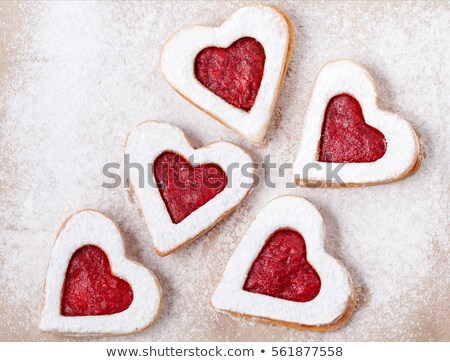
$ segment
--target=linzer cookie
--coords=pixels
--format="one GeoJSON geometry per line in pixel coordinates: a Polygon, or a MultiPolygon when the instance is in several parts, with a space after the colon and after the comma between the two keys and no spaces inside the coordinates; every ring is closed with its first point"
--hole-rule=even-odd
{"type": "Polygon", "coordinates": [[[245,235],[231,257],[225,270],[223,278],[212,296],[211,303],[216,310],[266,323],[277,324],[294,328],[321,331],[333,330],[341,327],[348,321],[355,307],[356,297],[351,277],[342,264],[324,251],[325,235],[323,221],[319,211],[308,200],[295,196],[282,196],[273,200],[262,209],[250,226],[245,235]]]}
{"type": "Polygon", "coordinates": [[[334,186],[361,186],[386,183],[401,179],[416,171],[420,165],[421,148],[418,137],[409,123],[395,114],[380,110],[377,105],[377,95],[373,79],[363,67],[350,60],[340,60],[326,64],[319,73],[314,86],[306,116],[301,144],[293,169],[297,182],[302,185],[334,186]],[[330,170],[338,166],[337,164],[342,164],[335,176],[330,170]]]}
{"type": "Polygon", "coordinates": [[[243,199],[251,189],[253,182],[253,163],[249,155],[236,145],[226,142],[213,143],[197,149],[193,148],[180,129],[167,123],[150,121],[142,123],[131,131],[126,141],[125,153],[129,155],[131,161],[142,165],[148,172],[146,179],[135,170],[131,170],[130,179],[131,187],[148,226],[156,253],[161,256],[168,255],[194,239],[212,227],[234,209],[243,199]]]}
{"type": "Polygon", "coordinates": [[[288,16],[272,6],[253,5],[241,8],[227,21],[218,27],[192,26],[173,35],[163,48],[161,55],[161,67],[165,78],[174,89],[189,101],[212,117],[238,132],[253,142],[260,142],[263,138],[270,120],[273,109],[287,69],[294,39],[294,31],[288,16]]]}
{"type": "Polygon", "coordinates": [[[122,235],[114,222],[104,215],[94,210],[82,210],[69,217],[62,226],[57,236],[52,252],[46,278],[44,304],[40,325],[42,331],[76,335],[103,335],[135,333],[150,326],[159,316],[161,300],[161,290],[156,277],[144,266],[126,259],[124,249],[122,235]]]}

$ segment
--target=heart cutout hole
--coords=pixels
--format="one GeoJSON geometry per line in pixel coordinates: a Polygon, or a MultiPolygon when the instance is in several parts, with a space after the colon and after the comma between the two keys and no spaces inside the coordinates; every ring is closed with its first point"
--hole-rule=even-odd
{"type": "Polygon", "coordinates": [[[301,234],[294,230],[285,228],[277,230],[269,237],[252,266],[245,281],[243,289],[250,292],[262,294],[291,301],[300,302],[307,302],[313,300],[319,293],[321,286],[321,280],[317,272],[309,263],[306,256],[306,244],[301,234]]]}
{"type": "Polygon", "coordinates": [[[244,37],[237,40],[227,48],[209,47],[202,50],[196,57],[194,64],[195,76],[200,83],[216,95],[235,107],[248,112],[253,106],[260,87],[264,72],[265,58],[265,52],[263,46],[256,39],[249,37],[244,37]]]}
{"type": "Polygon", "coordinates": [[[318,161],[323,162],[348,163],[364,163],[373,162],[379,159],[385,154],[387,146],[384,135],[378,130],[365,122],[362,109],[359,103],[355,98],[348,94],[339,94],[330,99],[325,111],[318,154],[318,161]]]}
{"type": "Polygon", "coordinates": [[[85,316],[108,315],[119,313],[129,308],[133,300],[133,292],[129,283],[122,279],[112,274],[109,260],[105,252],[97,246],[91,245],[86,245],[76,250],[72,256],[67,268],[61,301],[61,314],[64,316],[85,316]]]}
{"type": "Polygon", "coordinates": [[[225,188],[227,184],[227,176],[220,166],[212,163],[201,164],[195,167],[190,164],[190,162],[180,155],[170,151],[166,151],[161,154],[155,159],[153,167],[153,172],[157,186],[173,223],[177,224],[182,221],[193,212],[211,200],[225,188]]]}

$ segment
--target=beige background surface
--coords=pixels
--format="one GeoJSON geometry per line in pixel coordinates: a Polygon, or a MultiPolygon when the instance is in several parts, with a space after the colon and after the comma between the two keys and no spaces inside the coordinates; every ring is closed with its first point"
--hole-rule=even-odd
{"type": "Polygon", "coordinates": [[[152,269],[162,284],[164,302],[160,319],[153,327],[137,335],[107,339],[148,341],[187,340],[195,341],[218,340],[275,341],[450,340],[449,255],[449,172],[450,8],[449,2],[420,3],[400,2],[276,2],[293,20],[297,33],[292,62],[264,143],[255,147],[193,107],[176,94],[164,81],[158,67],[159,49],[174,31],[192,24],[218,25],[243,4],[236,2],[169,2],[0,3],[0,168],[0,340],[62,340],[66,338],[39,333],[38,326],[43,283],[54,236],[66,216],[79,208],[92,207],[109,214],[125,231],[127,255],[152,269]],[[182,128],[196,146],[219,140],[237,142],[260,162],[267,153],[278,163],[293,161],[301,135],[304,115],[314,78],[324,62],[343,57],[354,59],[368,68],[377,82],[382,107],[400,114],[411,122],[421,136],[427,158],[417,174],[398,183],[370,188],[335,190],[297,188],[286,190],[284,184],[292,175],[277,181],[277,187],[258,186],[240,208],[218,226],[187,247],[162,260],[154,254],[147,229],[122,187],[113,190],[102,188],[102,166],[107,162],[122,162],[122,147],[126,134],[138,123],[146,119],[166,120],[182,128]],[[358,307],[349,323],[339,331],[322,334],[256,324],[214,313],[208,300],[223,271],[229,256],[260,207],[275,196],[287,193],[305,196],[321,209],[327,226],[327,249],[346,265],[353,275],[358,293],[358,307]]]}

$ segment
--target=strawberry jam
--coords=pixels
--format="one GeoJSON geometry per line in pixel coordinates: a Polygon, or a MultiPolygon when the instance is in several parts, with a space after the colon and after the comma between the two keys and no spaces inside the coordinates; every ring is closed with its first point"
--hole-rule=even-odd
{"type": "Polygon", "coordinates": [[[154,176],[162,198],[165,204],[173,223],[177,224],[183,220],[189,215],[212,199],[224,189],[227,183],[227,177],[224,171],[216,164],[204,164],[194,167],[183,157],[173,152],[165,152],[156,158],[153,166],[154,176]]]}
{"type": "Polygon", "coordinates": [[[84,316],[107,315],[118,313],[127,309],[131,304],[133,300],[133,292],[130,285],[125,281],[117,277],[112,274],[108,258],[104,251],[96,246],[88,245],[80,248],[73,254],[69,263],[66,273],[61,303],[61,314],[65,316],[84,316]]]}
{"type": "Polygon", "coordinates": [[[254,103],[261,84],[264,70],[265,58],[265,54],[263,46],[256,40],[250,37],[245,37],[237,40],[227,48],[209,47],[202,50],[197,56],[195,60],[195,74],[199,82],[215,94],[230,104],[245,111],[250,111],[254,103]]]}
{"type": "Polygon", "coordinates": [[[319,276],[315,270],[308,262],[306,256],[306,245],[302,236],[296,231],[289,229],[280,229],[273,234],[267,241],[251,268],[244,286],[244,290],[255,293],[267,295],[277,298],[298,302],[307,302],[313,300],[319,293],[321,286],[321,281],[319,276]]]}
{"type": "Polygon", "coordinates": [[[347,94],[341,94],[332,98],[329,102],[326,109],[319,149],[319,161],[323,162],[350,163],[373,162],[381,158],[386,153],[386,142],[384,136],[381,132],[365,123],[361,106],[355,98],[347,94]]]}

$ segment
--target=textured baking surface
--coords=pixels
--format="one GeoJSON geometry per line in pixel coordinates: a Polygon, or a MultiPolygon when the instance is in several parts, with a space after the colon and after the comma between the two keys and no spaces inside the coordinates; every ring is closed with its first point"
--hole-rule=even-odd
{"type": "Polygon", "coordinates": [[[55,234],[63,220],[75,210],[88,207],[97,208],[111,216],[125,232],[127,255],[152,269],[160,280],[163,291],[162,315],[153,327],[137,335],[104,338],[118,340],[252,340],[300,341],[315,340],[450,340],[449,245],[449,124],[450,54],[448,50],[448,29],[450,10],[448,3],[276,2],[292,19],[298,34],[289,70],[270,126],[262,145],[255,147],[204,114],[177,95],[164,81],[158,65],[160,48],[173,32],[191,24],[219,25],[242,4],[234,2],[171,2],[161,3],[41,3],[0,3],[0,286],[0,340],[63,340],[69,338],[40,333],[38,328],[43,282],[55,234]],[[418,173],[398,183],[359,189],[324,189],[284,188],[285,181],[293,179],[290,172],[276,182],[275,189],[260,184],[231,216],[192,244],[163,259],[155,256],[147,229],[123,187],[112,189],[102,188],[102,167],[107,162],[123,162],[122,151],[126,134],[138,123],[146,119],[166,120],[183,129],[196,146],[219,140],[231,141],[240,145],[259,161],[268,153],[276,163],[292,162],[297,150],[310,91],[318,70],[327,61],[341,57],[351,58],[368,68],[377,83],[381,107],[396,112],[411,122],[421,136],[426,158],[418,173]],[[287,193],[305,196],[321,209],[327,228],[326,249],[340,259],[352,274],[358,293],[358,307],[348,324],[338,331],[324,334],[256,324],[215,313],[209,305],[209,299],[234,248],[258,210],[272,198],[287,193]]]}

